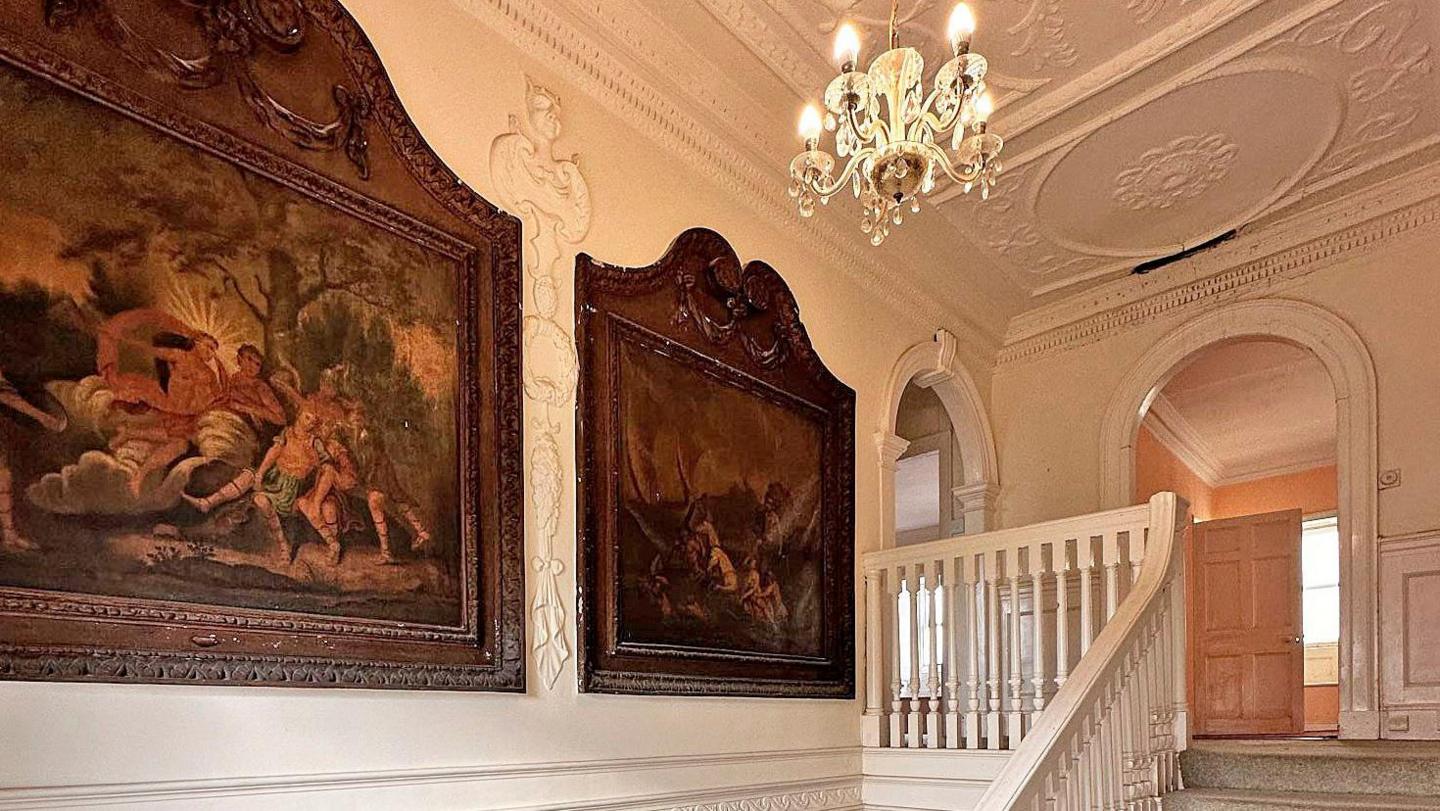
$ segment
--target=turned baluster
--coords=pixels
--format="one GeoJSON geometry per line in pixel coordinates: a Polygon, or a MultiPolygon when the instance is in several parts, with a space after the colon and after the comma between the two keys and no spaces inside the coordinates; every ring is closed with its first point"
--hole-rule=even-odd
{"type": "Polygon", "coordinates": [[[988,749],[1002,749],[1001,732],[1002,719],[1001,712],[1001,663],[1000,659],[1001,611],[999,592],[1000,569],[1004,554],[996,551],[986,562],[985,578],[987,589],[985,607],[987,638],[987,697],[988,713],[985,719],[985,729],[988,749]]]}
{"type": "Polygon", "coordinates": [[[1068,541],[1061,540],[1052,549],[1052,567],[1055,573],[1056,591],[1056,675],[1054,680],[1057,691],[1068,680],[1069,662],[1069,634],[1068,611],[1069,607],[1068,578],[1070,569],[1068,549],[1068,541]]]}
{"type": "Polygon", "coordinates": [[[1105,533],[1102,539],[1103,555],[1105,574],[1105,608],[1104,623],[1108,624],[1118,607],[1119,597],[1119,581],[1118,577],[1120,558],[1117,532],[1110,531],[1105,533]]]}
{"type": "Polygon", "coordinates": [[[1046,566],[1044,559],[1044,545],[1038,543],[1031,546],[1029,552],[1029,564],[1031,576],[1032,610],[1033,662],[1031,682],[1033,690],[1032,703],[1033,709],[1030,719],[1032,727],[1035,716],[1042,712],[1045,704],[1045,688],[1048,680],[1046,676],[1046,636],[1044,628],[1044,601],[1043,597],[1046,566]]]}
{"type": "Polygon", "coordinates": [[[1008,748],[1016,748],[1025,734],[1022,689],[1024,680],[1022,670],[1021,607],[1021,555],[1019,549],[1006,550],[1006,562],[1009,591],[1009,665],[1008,682],[1010,691],[1006,730],[1008,748]]]}
{"type": "Polygon", "coordinates": [[[1095,562],[1095,546],[1093,538],[1087,536],[1076,539],[1077,566],[1080,573],[1080,653],[1083,658],[1094,638],[1094,588],[1093,573],[1095,562]]]}
{"type": "Polygon", "coordinates": [[[924,723],[925,717],[923,709],[925,702],[921,695],[920,641],[921,637],[919,608],[921,600],[924,571],[923,564],[911,564],[906,567],[907,579],[906,588],[910,598],[908,604],[909,630],[907,642],[910,666],[908,676],[909,712],[906,746],[917,749],[923,745],[924,723]]]}
{"type": "Polygon", "coordinates": [[[949,558],[943,572],[945,631],[944,635],[945,653],[944,671],[946,678],[944,693],[945,697],[943,743],[946,748],[960,748],[962,741],[960,714],[962,699],[961,694],[961,673],[963,669],[961,641],[968,632],[963,606],[965,587],[965,576],[961,558],[949,558]]]}
{"type": "Polygon", "coordinates": [[[906,721],[902,685],[901,629],[900,625],[899,598],[903,580],[898,567],[892,567],[886,574],[887,615],[894,617],[894,622],[888,625],[887,631],[890,641],[890,677],[891,711],[889,715],[889,727],[888,746],[893,747],[901,747],[905,746],[906,721]]]}
{"type": "Polygon", "coordinates": [[[927,714],[924,724],[924,747],[929,748],[940,748],[942,744],[942,728],[941,724],[943,698],[941,677],[943,634],[946,629],[941,617],[945,606],[942,581],[945,576],[943,559],[932,562],[932,570],[923,593],[926,607],[927,625],[925,629],[929,655],[926,671],[926,683],[928,699],[927,714]]]}
{"type": "Polygon", "coordinates": [[[966,676],[967,710],[965,717],[965,744],[967,748],[976,749],[980,746],[981,677],[980,664],[980,633],[983,614],[977,613],[977,605],[983,598],[984,583],[978,565],[980,559],[972,555],[961,556],[960,561],[967,573],[964,585],[962,589],[966,630],[967,666],[966,676]]]}

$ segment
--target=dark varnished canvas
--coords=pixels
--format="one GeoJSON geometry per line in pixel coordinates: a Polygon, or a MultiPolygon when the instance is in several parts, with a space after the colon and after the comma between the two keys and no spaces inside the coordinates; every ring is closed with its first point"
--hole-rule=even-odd
{"type": "Polygon", "coordinates": [[[518,224],[458,183],[413,130],[362,32],[334,0],[0,0],[0,323],[0,678],[518,689],[523,688],[518,369],[518,224]]]}
{"type": "Polygon", "coordinates": [[[774,270],[759,262],[742,265],[722,237],[697,228],[681,235],[658,264],[637,270],[611,267],[582,256],[577,271],[577,306],[581,347],[582,586],[583,688],[591,691],[788,696],[849,696],[852,691],[852,635],[853,393],[825,370],[808,342],[791,294],[774,270]]]}

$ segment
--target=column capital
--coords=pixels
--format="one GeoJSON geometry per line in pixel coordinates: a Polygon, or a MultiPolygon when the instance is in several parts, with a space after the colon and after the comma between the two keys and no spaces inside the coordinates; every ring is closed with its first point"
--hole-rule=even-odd
{"type": "Polygon", "coordinates": [[[874,440],[879,453],[882,466],[889,470],[893,470],[900,457],[909,446],[910,442],[888,431],[877,431],[874,436],[874,440]]]}

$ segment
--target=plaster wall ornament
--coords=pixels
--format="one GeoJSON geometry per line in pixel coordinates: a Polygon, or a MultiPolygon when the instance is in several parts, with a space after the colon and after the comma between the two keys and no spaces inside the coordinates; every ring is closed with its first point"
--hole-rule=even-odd
{"type": "Polygon", "coordinates": [[[576,384],[578,364],[572,335],[559,320],[559,262],[589,231],[592,212],[588,187],[578,164],[578,156],[557,157],[554,146],[561,133],[560,98],[527,77],[523,114],[509,116],[509,130],[491,142],[490,175],[499,202],[523,220],[525,237],[524,268],[530,284],[531,314],[524,317],[524,390],[538,413],[532,419],[529,485],[532,514],[542,546],[530,563],[537,580],[530,610],[533,630],[531,643],[540,677],[551,690],[571,652],[566,637],[566,611],[560,587],[566,564],[554,553],[560,526],[560,505],[565,491],[557,414],[571,403],[576,384]]]}
{"type": "Polygon", "coordinates": [[[756,797],[717,801],[675,807],[670,811],[840,811],[857,807],[861,800],[860,788],[852,785],[832,788],[804,790],[756,797]]]}
{"type": "Polygon", "coordinates": [[[1239,152],[1239,147],[1220,132],[1201,135],[1181,136],[1160,147],[1146,151],[1133,163],[1116,176],[1113,198],[1120,206],[1133,210],[1170,209],[1178,203],[1198,197],[1225,178],[1229,173],[1239,152]]]}

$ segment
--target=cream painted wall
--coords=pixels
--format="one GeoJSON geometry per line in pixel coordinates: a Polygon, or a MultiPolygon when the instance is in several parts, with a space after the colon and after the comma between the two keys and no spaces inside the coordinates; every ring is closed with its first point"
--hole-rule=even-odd
{"type": "MultiPolygon", "coordinates": [[[[0,683],[0,807],[56,796],[100,796],[146,806],[167,794],[131,794],[128,785],[215,778],[222,783],[173,787],[188,807],[285,808],[295,807],[580,808],[621,797],[672,796],[688,800],[751,785],[744,796],[779,795],[802,781],[835,787],[815,809],[848,807],[847,780],[858,786],[858,702],[620,697],[577,694],[573,654],[552,691],[531,670],[528,696],[350,690],[0,683]],[[315,783],[308,775],[378,771],[391,775],[373,786],[315,783]],[[534,770],[492,780],[496,764],[571,763],[553,776],[534,770]],[[312,786],[298,793],[254,792],[243,787],[287,775],[278,784],[312,786]],[[691,756],[792,750],[789,756],[730,759],[691,756]],[[126,784],[110,789],[14,791],[21,788],[126,784]],[[447,770],[438,776],[392,773],[412,769],[447,770]],[[612,768],[586,762],[631,759],[612,768]]],[[[829,368],[857,391],[856,527],[860,550],[877,546],[877,453],[871,438],[886,376],[905,348],[930,338],[936,325],[919,325],[870,297],[803,247],[803,240],[758,217],[748,205],[656,146],[525,51],[513,47],[453,3],[438,0],[400,4],[393,0],[345,0],[375,44],[420,129],[446,161],[483,195],[491,196],[488,149],[512,113],[523,113],[527,74],[562,98],[560,154],[577,153],[593,199],[593,224],[579,249],[613,264],[646,264],[658,258],[673,237],[688,226],[707,225],[730,237],[743,259],[764,258],[792,285],[811,337],[829,368]]],[[[570,648],[574,652],[574,419],[567,409],[559,431],[565,486],[556,548],[566,570],[561,582],[570,648]]],[[[573,253],[560,261],[561,321],[571,328],[573,253]]],[[[529,556],[541,547],[533,514],[526,525],[529,556]]]]}
{"type": "MultiPolygon", "coordinates": [[[[1440,527],[1440,467],[1435,460],[1440,445],[1440,343],[1435,336],[1435,302],[1440,300],[1440,268],[1434,258],[1440,250],[1440,237],[1432,227],[1350,259],[1341,257],[1326,267],[1269,291],[1271,296],[1306,301],[1332,311],[1357,331],[1373,358],[1377,376],[1379,470],[1401,468],[1403,484],[1379,492],[1379,526],[1381,537],[1409,534],[1440,527]]],[[[1036,360],[1003,365],[993,380],[993,409],[1003,485],[1001,516],[1006,527],[1091,511],[1101,508],[1100,433],[1105,410],[1117,385],[1149,347],[1198,311],[1191,311],[1158,319],[1103,340],[1036,360]]]]}

